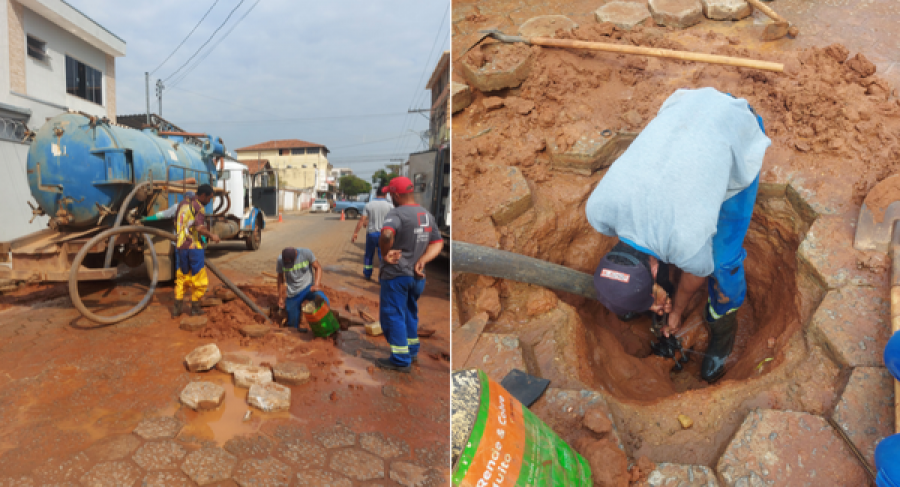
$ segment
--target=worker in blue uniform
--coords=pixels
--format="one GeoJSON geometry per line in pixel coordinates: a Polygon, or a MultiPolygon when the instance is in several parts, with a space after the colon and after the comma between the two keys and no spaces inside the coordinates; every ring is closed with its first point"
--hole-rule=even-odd
{"type": "MultiPolygon", "coordinates": [[[[362,216],[357,225],[351,240],[354,243],[361,228],[366,228],[366,234],[363,273],[367,281],[371,279],[374,268],[374,255],[377,249],[379,260],[382,261],[382,255],[379,245],[379,241],[385,217],[392,208],[392,204],[382,197],[376,197],[366,204],[363,211],[362,216]]],[[[388,190],[386,186],[382,191],[388,190]]]]}

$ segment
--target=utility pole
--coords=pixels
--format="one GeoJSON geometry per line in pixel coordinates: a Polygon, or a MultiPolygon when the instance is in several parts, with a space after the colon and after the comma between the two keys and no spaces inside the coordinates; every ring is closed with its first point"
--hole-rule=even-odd
{"type": "Polygon", "coordinates": [[[145,78],[146,100],[146,124],[150,126],[150,108],[149,85],[149,72],[145,72],[145,78]]]}
{"type": "Polygon", "coordinates": [[[159,115],[161,118],[162,114],[162,97],[163,89],[165,88],[162,81],[158,79],[156,85],[158,102],[159,106],[159,115]]]}

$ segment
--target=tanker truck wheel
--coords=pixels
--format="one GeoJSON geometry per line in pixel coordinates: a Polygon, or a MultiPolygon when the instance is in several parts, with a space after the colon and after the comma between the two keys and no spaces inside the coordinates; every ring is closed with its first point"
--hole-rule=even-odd
{"type": "Polygon", "coordinates": [[[257,221],[255,228],[251,234],[246,238],[246,245],[248,250],[254,251],[258,250],[261,244],[261,234],[262,230],[259,221],[257,221]]]}

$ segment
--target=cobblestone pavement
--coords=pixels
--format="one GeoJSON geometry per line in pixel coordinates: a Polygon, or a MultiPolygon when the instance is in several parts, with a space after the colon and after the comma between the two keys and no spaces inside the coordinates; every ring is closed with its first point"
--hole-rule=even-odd
{"type": "MultiPolygon", "coordinates": [[[[161,486],[446,485],[449,481],[449,274],[445,260],[427,268],[429,281],[419,307],[423,325],[437,331],[424,342],[420,362],[411,375],[385,372],[370,366],[370,358],[389,354],[384,337],[370,338],[351,327],[327,356],[321,343],[295,333],[280,333],[268,342],[239,338],[208,339],[180,329],[167,310],[172,301],[172,285],[161,285],[147,310],[119,324],[101,327],[85,320],[72,306],[63,286],[27,287],[0,298],[0,487],[55,485],[108,486],[161,486]],[[247,390],[233,386],[231,376],[218,370],[190,374],[182,361],[190,351],[213,340],[224,353],[242,353],[251,356],[255,365],[276,363],[291,352],[290,360],[308,361],[310,381],[291,387],[292,405],[288,412],[266,413],[246,405],[247,390]],[[227,390],[223,405],[212,411],[195,412],[179,404],[178,395],[188,383],[199,380],[216,383],[227,390]]],[[[275,256],[287,245],[311,248],[326,269],[326,287],[377,302],[379,286],[361,279],[363,245],[349,243],[356,221],[342,221],[335,215],[289,215],[282,223],[270,222],[258,252],[245,251],[243,244],[222,244],[207,254],[238,285],[267,285],[261,272],[273,272],[275,256]]],[[[146,292],[146,279],[134,271],[115,283],[81,285],[82,298],[91,309],[131,306],[146,292]]]]}

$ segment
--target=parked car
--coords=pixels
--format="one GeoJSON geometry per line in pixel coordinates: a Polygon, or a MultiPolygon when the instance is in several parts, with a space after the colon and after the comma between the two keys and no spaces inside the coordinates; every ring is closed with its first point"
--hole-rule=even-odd
{"type": "Polygon", "coordinates": [[[330,206],[328,201],[323,199],[319,199],[314,201],[310,209],[310,212],[329,212],[330,206]]]}
{"type": "Polygon", "coordinates": [[[340,213],[342,210],[347,218],[356,218],[360,216],[367,202],[347,201],[338,201],[332,212],[340,213]]]}

